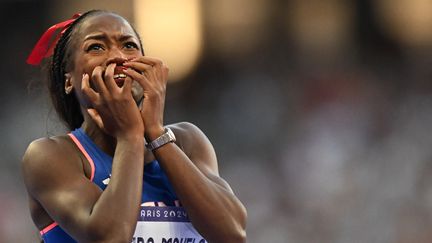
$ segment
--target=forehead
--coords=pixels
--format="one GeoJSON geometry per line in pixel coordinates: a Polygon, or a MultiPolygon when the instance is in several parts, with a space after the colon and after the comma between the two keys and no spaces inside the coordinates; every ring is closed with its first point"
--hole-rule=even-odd
{"type": "Polygon", "coordinates": [[[110,13],[104,13],[96,15],[87,17],[81,24],[77,33],[78,39],[82,40],[88,35],[98,33],[104,33],[108,35],[129,35],[137,37],[130,24],[125,19],[120,16],[110,13]]]}

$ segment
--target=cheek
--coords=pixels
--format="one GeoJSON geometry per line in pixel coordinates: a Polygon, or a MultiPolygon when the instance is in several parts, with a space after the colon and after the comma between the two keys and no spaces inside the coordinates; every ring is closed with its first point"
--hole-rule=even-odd
{"type": "Polygon", "coordinates": [[[82,72],[80,73],[84,74],[88,74],[90,77],[92,74],[94,69],[98,66],[103,66],[103,62],[98,62],[94,60],[90,60],[92,61],[83,62],[83,64],[81,64],[81,68],[82,72]]]}
{"type": "Polygon", "coordinates": [[[103,55],[91,55],[91,54],[80,51],[77,56],[74,63],[75,63],[75,68],[76,72],[80,75],[87,73],[91,76],[92,73],[94,69],[98,66],[104,66],[105,60],[106,62],[106,57],[103,55]]]}
{"type": "MultiPolygon", "coordinates": [[[[85,61],[80,64],[77,64],[77,66],[75,66],[74,77],[74,88],[81,90],[82,80],[82,78],[84,74],[88,74],[91,78],[93,72],[96,67],[101,65],[100,63],[90,62],[85,62],[85,61]]],[[[95,89],[93,82],[90,81],[90,87],[94,89],[95,89]]]]}

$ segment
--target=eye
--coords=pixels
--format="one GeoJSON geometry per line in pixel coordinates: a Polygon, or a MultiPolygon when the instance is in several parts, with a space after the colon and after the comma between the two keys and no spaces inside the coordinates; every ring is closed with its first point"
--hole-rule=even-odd
{"type": "Polygon", "coordinates": [[[89,47],[85,50],[88,52],[93,51],[97,51],[104,50],[104,49],[103,45],[98,43],[96,43],[89,45],[89,47]]]}
{"type": "Polygon", "coordinates": [[[128,49],[136,49],[138,50],[139,48],[137,44],[133,42],[126,42],[124,45],[125,48],[128,49]]]}

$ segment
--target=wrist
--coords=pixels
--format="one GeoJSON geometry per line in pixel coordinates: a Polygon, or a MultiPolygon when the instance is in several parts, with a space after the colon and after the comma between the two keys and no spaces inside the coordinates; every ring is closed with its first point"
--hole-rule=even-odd
{"type": "Polygon", "coordinates": [[[146,126],[145,136],[147,141],[149,141],[149,142],[154,140],[161,136],[161,135],[165,133],[165,130],[163,126],[154,126],[156,127],[147,128],[146,126]]]}
{"type": "Polygon", "coordinates": [[[151,150],[154,151],[159,148],[169,143],[175,142],[176,140],[175,135],[169,127],[165,127],[167,128],[164,128],[164,133],[157,138],[146,144],[146,147],[151,150]]]}
{"type": "Polygon", "coordinates": [[[144,151],[145,145],[144,138],[141,136],[122,136],[117,139],[116,148],[117,149],[115,150],[120,149],[124,151],[132,151],[135,153],[144,155],[144,151]]]}
{"type": "Polygon", "coordinates": [[[116,136],[116,140],[118,141],[133,142],[139,142],[143,141],[143,132],[137,132],[133,133],[123,133],[120,135],[116,136]]]}

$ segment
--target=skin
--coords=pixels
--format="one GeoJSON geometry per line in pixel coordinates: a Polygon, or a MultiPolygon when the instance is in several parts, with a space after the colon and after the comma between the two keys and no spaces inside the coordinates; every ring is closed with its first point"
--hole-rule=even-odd
{"type": "Polygon", "coordinates": [[[65,75],[65,91],[74,93],[80,101],[84,117],[83,129],[103,151],[113,156],[113,167],[109,186],[103,191],[89,180],[91,171],[88,161],[79,151],[68,136],[60,136],[36,140],[30,144],[23,158],[22,171],[29,196],[31,215],[37,227],[42,229],[55,221],[68,233],[80,242],[131,242],[136,225],[136,220],[140,207],[144,164],[156,158],[166,173],[197,231],[210,242],[245,242],[246,211],[243,205],[236,197],[227,183],[219,176],[216,156],[213,147],[205,135],[195,126],[189,123],[181,123],[169,125],[177,137],[176,143],[169,143],[152,152],[145,149],[143,135],[147,141],[152,141],[164,133],[163,116],[168,68],[161,60],[142,55],[138,39],[127,21],[116,15],[104,13],[86,18],[71,43],[75,51],[71,58],[73,68],[65,75]],[[126,80],[120,88],[115,82],[113,77],[115,65],[122,65],[128,67],[126,80]],[[144,97],[142,104],[137,107],[137,101],[144,97]]]}

